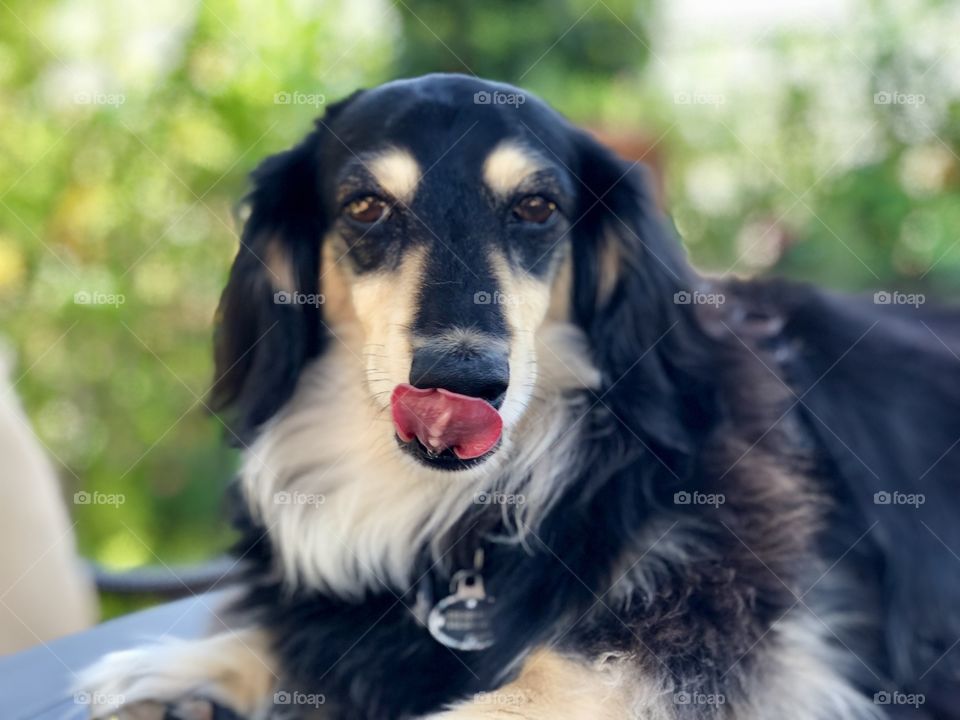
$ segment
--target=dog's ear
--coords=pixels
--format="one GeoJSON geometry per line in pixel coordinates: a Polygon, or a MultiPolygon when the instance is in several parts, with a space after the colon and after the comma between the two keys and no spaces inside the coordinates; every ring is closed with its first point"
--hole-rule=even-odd
{"type": "Polygon", "coordinates": [[[604,389],[616,389],[603,400],[633,432],[652,439],[663,447],[686,454],[692,450],[690,428],[705,422],[704,414],[710,395],[705,391],[712,367],[708,353],[712,342],[706,337],[688,297],[701,282],[687,262],[681,245],[657,206],[646,168],[623,160],[584,132],[578,138],[581,207],[572,245],[573,271],[572,319],[587,335],[597,364],[603,375],[604,389]],[[618,398],[627,398],[622,408],[614,407],[618,398]]]}
{"type": "Polygon", "coordinates": [[[291,395],[304,364],[319,352],[323,340],[320,289],[320,246],[326,223],[319,191],[319,128],[295,147],[266,159],[252,174],[253,189],[246,198],[247,217],[241,237],[241,243],[218,307],[214,337],[215,377],[210,396],[212,409],[225,412],[234,438],[243,440],[278,410],[291,395]]]}

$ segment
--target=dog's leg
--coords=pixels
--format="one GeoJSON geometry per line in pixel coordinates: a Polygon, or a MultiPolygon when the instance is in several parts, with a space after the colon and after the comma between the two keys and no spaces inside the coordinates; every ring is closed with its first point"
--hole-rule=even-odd
{"type": "Polygon", "coordinates": [[[93,718],[119,717],[134,720],[162,720],[168,712],[185,720],[214,717],[212,703],[248,719],[265,718],[267,709],[272,706],[272,694],[276,679],[275,666],[265,634],[258,630],[247,629],[234,632],[226,632],[197,640],[172,640],[109,654],[82,672],[76,690],[81,702],[89,702],[93,718]]]}
{"type": "Polygon", "coordinates": [[[430,716],[427,720],[622,720],[636,717],[645,720],[671,720],[676,717],[669,697],[652,682],[647,686],[636,678],[641,672],[628,661],[612,659],[604,662],[588,663],[550,651],[540,651],[529,658],[517,679],[495,691],[478,694],[442,713],[430,716]]]}

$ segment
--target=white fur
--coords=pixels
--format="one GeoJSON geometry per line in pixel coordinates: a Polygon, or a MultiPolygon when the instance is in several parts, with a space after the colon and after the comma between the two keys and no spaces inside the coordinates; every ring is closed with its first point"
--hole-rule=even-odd
{"type": "Polygon", "coordinates": [[[213,635],[200,640],[169,640],[109,654],[82,672],[76,685],[76,693],[86,693],[92,719],[112,717],[120,709],[136,709],[135,718],[164,718],[163,704],[194,698],[213,700],[252,720],[261,720],[267,718],[272,705],[272,690],[277,679],[267,640],[261,631],[244,630],[213,635]]]}
{"type": "Polygon", "coordinates": [[[798,609],[775,625],[771,633],[769,647],[755,649],[765,658],[757,665],[759,671],[748,675],[744,693],[748,701],[740,716],[747,720],[765,720],[769,718],[788,718],[792,720],[879,720],[887,716],[871,700],[855,690],[846,678],[857,673],[844,671],[859,662],[843,649],[831,646],[828,641],[829,632],[823,621],[809,614],[803,609],[798,609]]]}
{"type": "Polygon", "coordinates": [[[482,491],[493,491],[524,496],[524,502],[502,505],[503,512],[513,519],[518,538],[535,523],[561,489],[575,446],[576,429],[570,429],[578,411],[561,398],[560,388],[596,383],[596,374],[585,357],[586,344],[578,330],[569,325],[548,324],[538,334],[537,356],[542,370],[523,407],[504,414],[505,428],[502,446],[491,458],[471,469],[454,472],[436,471],[421,464],[397,448],[386,394],[371,394],[360,358],[365,352],[358,329],[347,326],[335,328],[339,341],[303,373],[293,400],[270,422],[248,454],[241,474],[244,491],[251,508],[268,528],[283,566],[284,578],[353,598],[383,581],[400,590],[410,586],[414,549],[428,544],[462,516],[482,491]]]}

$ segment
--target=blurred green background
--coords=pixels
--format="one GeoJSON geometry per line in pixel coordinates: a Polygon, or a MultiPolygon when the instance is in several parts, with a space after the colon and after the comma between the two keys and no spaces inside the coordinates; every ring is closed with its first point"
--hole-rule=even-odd
{"type": "MultiPolygon", "coordinates": [[[[0,6],[0,333],[16,351],[15,385],[72,498],[75,491],[123,493],[123,505],[71,503],[83,553],[113,567],[198,561],[222,550],[231,541],[219,504],[238,458],[221,443],[224,430],[202,401],[211,376],[210,321],[237,242],[234,210],[256,161],[296,141],[328,101],[394,77],[437,71],[473,73],[513,82],[540,94],[564,113],[595,130],[626,155],[651,161],[662,178],[663,197],[697,265],[710,273],[778,272],[844,289],[899,288],[955,299],[960,289],[960,8],[951,2],[874,0],[709,3],[704,0],[489,0],[296,0],[270,3],[178,0],[136,4],[117,0],[5,0],[0,6]]],[[[112,601],[108,615],[128,606],[112,601]]]]}

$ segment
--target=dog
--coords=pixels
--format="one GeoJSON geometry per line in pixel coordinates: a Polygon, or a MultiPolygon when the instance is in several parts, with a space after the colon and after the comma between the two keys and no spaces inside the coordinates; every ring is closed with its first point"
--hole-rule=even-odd
{"type": "Polygon", "coordinates": [[[527,91],[469,76],[437,74],[362,90],[329,107],[302,143],[263,162],[254,173],[242,241],[216,316],[214,402],[246,450],[238,484],[242,594],[225,611],[231,631],[108,655],[83,676],[97,717],[292,716],[360,720],[506,718],[814,720],[960,717],[960,486],[960,312],[925,304],[839,294],[780,280],[707,279],[695,273],[654,200],[642,168],[624,161],[527,91]]]}

